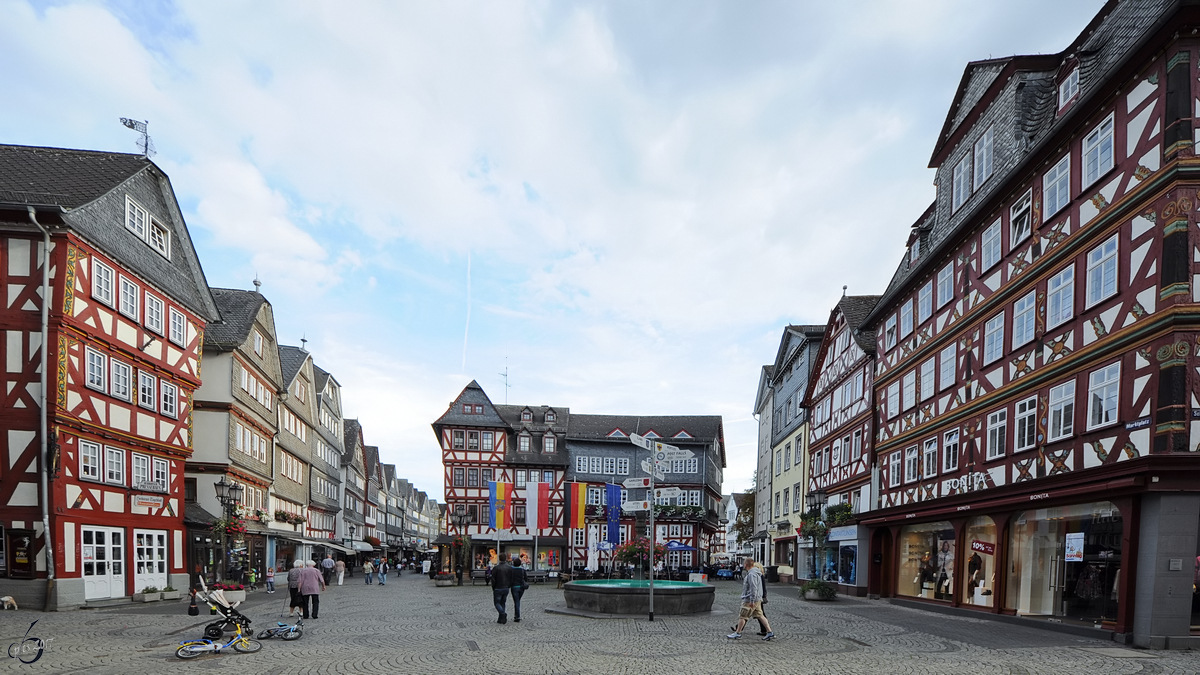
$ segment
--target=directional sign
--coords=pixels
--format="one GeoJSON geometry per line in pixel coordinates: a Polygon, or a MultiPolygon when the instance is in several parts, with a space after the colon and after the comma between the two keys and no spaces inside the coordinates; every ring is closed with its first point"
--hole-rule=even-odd
{"type": "Polygon", "coordinates": [[[694,453],[690,450],[682,449],[664,444],[658,444],[661,446],[655,450],[653,455],[655,460],[660,463],[675,460],[685,460],[694,457],[694,453]]]}
{"type": "Polygon", "coordinates": [[[648,460],[642,460],[641,465],[643,471],[652,475],[659,480],[665,480],[665,475],[661,469],[656,466],[653,467],[648,460]]]}
{"type": "Polygon", "coordinates": [[[606,541],[602,541],[597,543],[597,550],[604,551],[610,551],[615,548],[614,543],[606,541]]]}
{"type": "Polygon", "coordinates": [[[637,511],[645,511],[650,509],[650,500],[640,500],[638,501],[629,501],[623,502],[621,506],[622,510],[630,512],[637,511]]]}
{"type": "Polygon", "coordinates": [[[638,434],[630,434],[630,441],[634,444],[649,450],[655,450],[656,441],[651,438],[647,438],[638,434]]]}
{"type": "Polygon", "coordinates": [[[673,498],[677,497],[683,493],[683,490],[677,487],[665,487],[663,488],[656,488],[654,491],[655,498],[673,498]]]}
{"type": "Polygon", "coordinates": [[[650,478],[642,477],[640,478],[630,478],[623,481],[622,486],[627,489],[647,488],[650,487],[651,482],[650,478]]]}

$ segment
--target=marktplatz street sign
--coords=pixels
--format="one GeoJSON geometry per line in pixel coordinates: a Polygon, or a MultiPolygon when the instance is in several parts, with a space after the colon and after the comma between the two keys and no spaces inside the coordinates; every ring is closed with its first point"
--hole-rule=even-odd
{"type": "Polygon", "coordinates": [[[627,489],[631,489],[646,488],[650,487],[651,481],[648,477],[641,477],[639,478],[629,478],[623,481],[622,486],[627,489]]]}

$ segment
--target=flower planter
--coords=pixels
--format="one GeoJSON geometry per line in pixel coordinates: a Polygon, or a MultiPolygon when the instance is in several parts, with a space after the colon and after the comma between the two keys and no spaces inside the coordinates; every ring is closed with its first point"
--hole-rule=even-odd
{"type": "Polygon", "coordinates": [[[814,601],[828,601],[833,599],[823,597],[816,591],[806,591],[803,595],[805,600],[814,601]]]}
{"type": "Polygon", "coordinates": [[[174,600],[178,600],[181,596],[181,591],[176,590],[174,591],[165,591],[161,592],[161,599],[165,601],[174,600]]]}
{"type": "Polygon", "coordinates": [[[455,579],[443,580],[439,580],[435,579],[434,582],[436,587],[446,587],[455,586],[455,579]]]}
{"type": "Polygon", "coordinates": [[[224,596],[230,603],[243,602],[246,600],[246,590],[227,590],[223,592],[224,596]]]}
{"type": "Polygon", "coordinates": [[[132,595],[132,601],[145,603],[158,601],[160,598],[160,593],[156,592],[152,593],[136,593],[132,595]]]}

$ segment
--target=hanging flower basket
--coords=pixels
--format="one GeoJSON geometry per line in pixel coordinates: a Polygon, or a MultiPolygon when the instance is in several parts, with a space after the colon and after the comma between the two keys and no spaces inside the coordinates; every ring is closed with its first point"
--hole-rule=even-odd
{"type": "MultiPolygon", "coordinates": [[[[650,563],[650,542],[648,538],[638,537],[616,547],[613,552],[613,559],[619,563],[624,564],[646,565],[650,563]]],[[[666,552],[665,547],[661,544],[654,544],[654,556],[655,560],[663,558],[666,552]]]]}
{"type": "Polygon", "coordinates": [[[381,543],[380,539],[376,537],[372,536],[364,536],[364,541],[370,544],[374,547],[380,547],[381,543]]]}
{"type": "Polygon", "coordinates": [[[239,517],[235,516],[228,519],[222,518],[215,521],[212,528],[214,532],[219,535],[243,535],[247,532],[245,523],[239,517]]]}

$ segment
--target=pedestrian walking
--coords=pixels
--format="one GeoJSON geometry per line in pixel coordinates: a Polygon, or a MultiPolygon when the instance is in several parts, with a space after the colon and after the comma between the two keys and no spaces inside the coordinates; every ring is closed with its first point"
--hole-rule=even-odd
{"type": "Polygon", "coordinates": [[[321,563],[323,576],[325,583],[327,586],[331,583],[333,571],[335,566],[332,556],[332,554],[327,554],[327,556],[321,563]]]}
{"type": "Polygon", "coordinates": [[[493,588],[495,609],[498,613],[497,623],[503,624],[507,623],[507,598],[512,585],[513,569],[507,560],[503,560],[491,569],[491,583],[493,588]]]}
{"type": "Polygon", "coordinates": [[[295,614],[299,614],[302,610],[302,597],[299,591],[301,570],[304,568],[304,562],[298,559],[293,563],[293,567],[288,573],[287,577],[290,597],[289,610],[288,615],[289,619],[295,614]]]}
{"type": "Polygon", "coordinates": [[[756,566],[753,558],[746,558],[744,565],[745,572],[743,580],[742,603],[738,622],[731,633],[726,637],[730,639],[739,639],[746,623],[751,619],[758,619],[767,632],[762,639],[768,641],[774,639],[774,634],[771,630],[769,623],[762,611],[765,583],[761,572],[761,568],[756,566]]]}
{"type": "Polygon", "coordinates": [[[363,570],[365,577],[365,584],[372,584],[372,577],[374,570],[374,566],[370,560],[366,560],[363,565],[363,570]]]}
{"type": "MultiPolygon", "coordinates": [[[[766,636],[768,632],[765,621],[765,606],[768,602],[767,593],[767,587],[765,581],[765,571],[761,563],[755,561],[754,566],[763,577],[762,592],[763,590],[762,605],[763,617],[758,619],[760,630],[757,635],[766,636]]],[[[736,633],[737,629],[736,625],[730,628],[736,633]]]]}
{"type": "Polygon", "coordinates": [[[379,563],[378,572],[379,581],[380,585],[386,585],[389,566],[387,559],[385,558],[379,563]]]}
{"type": "Polygon", "coordinates": [[[268,567],[266,574],[266,579],[267,593],[271,594],[275,593],[274,585],[275,579],[275,567],[268,567]]]}
{"type": "Polygon", "coordinates": [[[322,574],[317,570],[315,561],[309,560],[301,571],[299,582],[299,591],[302,597],[303,619],[310,619],[310,603],[311,605],[311,619],[319,619],[319,602],[320,592],[326,588],[322,574]]]}
{"type": "Polygon", "coordinates": [[[335,564],[335,570],[337,577],[337,585],[342,586],[346,568],[345,562],[340,558],[335,564]]]}
{"type": "Polygon", "coordinates": [[[514,622],[521,622],[521,599],[524,593],[529,587],[526,571],[521,565],[521,560],[519,555],[514,554],[512,557],[512,574],[511,589],[514,607],[514,622]]]}

